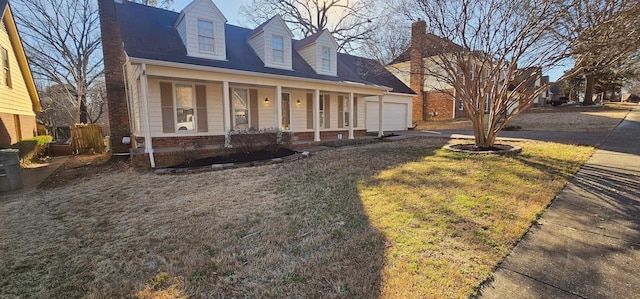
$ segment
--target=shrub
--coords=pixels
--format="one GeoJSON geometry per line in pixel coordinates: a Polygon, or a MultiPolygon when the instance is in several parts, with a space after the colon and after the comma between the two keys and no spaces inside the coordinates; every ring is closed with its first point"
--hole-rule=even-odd
{"type": "Polygon", "coordinates": [[[19,156],[21,160],[21,163],[33,162],[42,156],[47,148],[49,143],[51,143],[53,139],[52,136],[38,136],[31,138],[22,140],[12,145],[10,147],[19,150],[19,156]]]}
{"type": "Polygon", "coordinates": [[[292,137],[290,132],[284,132],[273,128],[259,129],[250,128],[245,130],[233,130],[227,133],[231,147],[243,152],[250,152],[262,150],[276,150],[284,145],[291,143],[292,137]]]}

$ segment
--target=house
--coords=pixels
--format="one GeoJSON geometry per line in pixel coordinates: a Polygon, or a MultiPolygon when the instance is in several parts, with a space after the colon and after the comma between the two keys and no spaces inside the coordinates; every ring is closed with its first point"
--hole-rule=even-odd
{"type": "Polygon", "coordinates": [[[211,0],[194,0],[179,13],[125,1],[101,1],[100,13],[105,62],[112,148],[118,149],[121,137],[131,137],[131,159],[142,161],[136,157],[144,156],[146,166],[161,167],[178,163],[176,153],[188,151],[192,157],[210,154],[212,150],[224,148],[229,132],[236,130],[275,128],[292,133],[294,140],[324,141],[341,137],[352,139],[372,130],[381,134],[386,130],[405,130],[411,126],[411,106],[412,90],[375,61],[337,52],[337,44],[327,30],[297,41],[282,18],[277,15],[253,30],[228,24],[225,17],[211,0]]]}
{"type": "Polygon", "coordinates": [[[434,78],[425,74],[425,69],[436,68],[430,64],[429,58],[449,52],[464,51],[463,47],[448,40],[426,32],[426,23],[423,19],[412,23],[411,44],[409,48],[390,63],[387,68],[399,79],[404,83],[409,85],[416,94],[413,99],[412,109],[413,113],[412,117],[413,121],[443,120],[467,117],[461,100],[452,101],[453,87],[444,85],[434,78]]]}
{"type": "Polygon", "coordinates": [[[8,146],[21,140],[37,136],[36,119],[36,113],[40,111],[41,107],[33,78],[29,68],[22,44],[8,0],[0,0],[0,8],[2,12],[2,19],[0,23],[0,53],[2,68],[0,75],[0,148],[8,146]]]}
{"type": "MultiPolygon", "coordinates": [[[[474,77],[487,76],[482,74],[482,64],[490,60],[485,52],[477,51],[472,51],[447,39],[426,32],[426,22],[418,19],[412,26],[410,47],[387,66],[388,70],[404,83],[409,84],[416,95],[413,99],[413,121],[445,120],[467,118],[468,115],[461,99],[455,97],[455,88],[443,78],[448,76],[442,69],[442,61],[456,56],[464,59],[464,64],[458,65],[459,69],[456,75],[463,78],[465,74],[471,77],[465,82],[474,81],[474,77]]],[[[548,77],[542,77],[541,67],[528,67],[515,70],[511,79],[507,80],[507,71],[503,70],[500,74],[498,84],[508,84],[508,90],[513,93],[515,100],[523,95],[532,95],[538,93],[540,87],[548,83],[548,77]]],[[[493,103],[492,99],[487,95],[484,104],[484,112],[488,113],[493,103]]],[[[509,114],[520,107],[522,103],[518,100],[509,105],[509,114]]],[[[542,95],[535,98],[535,102],[541,102],[546,98],[542,95]]]]}

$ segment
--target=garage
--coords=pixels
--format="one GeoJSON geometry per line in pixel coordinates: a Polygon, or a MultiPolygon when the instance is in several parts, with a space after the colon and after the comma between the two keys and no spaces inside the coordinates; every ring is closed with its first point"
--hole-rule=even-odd
{"type": "MultiPolygon", "coordinates": [[[[383,102],[383,131],[400,131],[405,130],[409,127],[410,121],[408,118],[410,114],[408,110],[409,108],[409,103],[391,102],[383,102]]],[[[379,105],[378,101],[367,101],[366,118],[367,131],[377,132],[379,129],[379,105]]]]}

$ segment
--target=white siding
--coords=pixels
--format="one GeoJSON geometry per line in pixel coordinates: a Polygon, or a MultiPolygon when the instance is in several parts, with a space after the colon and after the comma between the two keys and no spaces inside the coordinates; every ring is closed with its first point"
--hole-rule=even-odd
{"type": "Polygon", "coordinates": [[[304,47],[297,50],[304,60],[319,74],[334,76],[337,76],[337,48],[335,42],[328,31],[324,31],[314,42],[304,47]],[[330,50],[330,59],[331,63],[329,72],[323,69],[322,56],[322,51],[323,47],[328,47],[330,50]]]}
{"type": "Polygon", "coordinates": [[[265,62],[265,36],[264,32],[261,32],[250,38],[248,42],[263,62],[265,62]]]}
{"type": "Polygon", "coordinates": [[[259,88],[258,91],[258,120],[260,128],[276,128],[276,108],[275,110],[276,103],[275,92],[275,88],[259,88]],[[269,98],[269,103],[265,103],[265,98],[269,98]]]}
{"type": "Polygon", "coordinates": [[[4,30],[0,30],[0,45],[7,50],[8,54],[11,79],[11,83],[12,87],[10,88],[5,85],[5,79],[2,73],[2,66],[0,60],[0,113],[27,115],[33,116],[34,114],[31,99],[27,89],[26,83],[22,74],[12,45],[10,41],[8,33],[4,30]]]}
{"type": "Polygon", "coordinates": [[[288,91],[284,90],[283,92],[289,92],[291,95],[291,113],[292,117],[291,122],[291,127],[292,131],[298,132],[307,130],[307,121],[306,102],[307,92],[300,90],[296,90],[288,91]],[[298,104],[298,100],[301,102],[298,104]]]}
{"type": "Polygon", "coordinates": [[[208,132],[174,133],[163,133],[160,91],[160,82],[168,82],[192,84],[203,84],[199,82],[178,81],[163,79],[149,78],[148,82],[149,86],[148,95],[149,104],[150,124],[151,133],[152,137],[162,137],[183,136],[187,135],[191,136],[224,135],[223,123],[222,84],[206,84],[207,106],[207,112],[208,132]]]}
{"type": "Polygon", "coordinates": [[[218,9],[214,7],[215,5],[208,0],[195,2],[188,11],[184,11],[184,16],[181,22],[185,22],[186,31],[185,33],[187,42],[186,43],[187,52],[189,56],[222,60],[226,59],[225,25],[225,19],[218,9]],[[198,45],[198,19],[208,21],[213,23],[214,31],[214,53],[200,51],[198,45]]]}
{"type": "Polygon", "coordinates": [[[290,31],[282,21],[277,17],[270,20],[269,23],[264,26],[261,31],[250,38],[248,42],[267,67],[292,70],[292,37],[290,31]],[[273,56],[272,39],[275,35],[283,39],[283,63],[277,63],[273,61],[273,56]]]}
{"type": "Polygon", "coordinates": [[[311,44],[297,50],[298,52],[307,63],[315,70],[317,69],[317,57],[315,44],[311,44]]]}
{"type": "Polygon", "coordinates": [[[316,41],[316,66],[315,68],[317,73],[327,75],[333,76],[337,76],[337,49],[333,40],[329,33],[326,30],[316,41]],[[330,59],[331,63],[329,72],[323,69],[322,60],[322,48],[327,46],[330,50],[330,59]]]}
{"type": "Polygon", "coordinates": [[[140,72],[140,67],[136,65],[127,64],[127,84],[128,94],[127,96],[129,101],[131,117],[133,118],[131,125],[132,133],[135,135],[140,135],[144,128],[142,127],[141,116],[142,107],[139,76],[140,72]]]}

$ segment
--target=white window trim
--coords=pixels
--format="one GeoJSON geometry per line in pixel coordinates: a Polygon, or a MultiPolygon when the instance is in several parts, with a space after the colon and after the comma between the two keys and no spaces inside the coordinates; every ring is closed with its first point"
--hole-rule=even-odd
{"type": "Polygon", "coordinates": [[[197,18],[196,25],[196,33],[197,48],[198,52],[212,55],[216,55],[216,44],[215,27],[215,23],[213,20],[201,18],[197,18]],[[211,23],[212,27],[212,35],[211,37],[202,35],[200,33],[199,26],[199,22],[201,21],[211,23]],[[200,49],[200,41],[199,39],[201,36],[207,38],[211,38],[213,41],[213,51],[208,51],[200,49]]]}
{"type": "Polygon", "coordinates": [[[286,61],[285,54],[285,45],[284,41],[285,41],[284,37],[279,35],[272,35],[271,43],[272,55],[272,63],[282,65],[284,65],[286,61]],[[275,52],[277,51],[273,46],[273,40],[277,38],[279,38],[282,42],[282,49],[280,50],[278,50],[282,52],[282,61],[276,61],[275,58],[275,52]]]}
{"type": "Polygon", "coordinates": [[[173,105],[174,121],[174,125],[175,133],[180,134],[193,134],[198,132],[197,121],[197,103],[195,91],[195,84],[191,83],[173,82],[172,90],[173,96],[173,105]],[[192,122],[193,122],[193,130],[179,130],[178,126],[177,99],[177,85],[190,86],[192,91],[193,118],[192,122]]]}
{"type": "Polygon", "coordinates": [[[320,102],[318,113],[319,123],[319,127],[320,129],[324,129],[326,127],[325,122],[326,117],[325,116],[325,108],[326,102],[325,104],[326,98],[326,94],[320,94],[319,102],[320,102]]]}
{"type": "Polygon", "coordinates": [[[250,115],[251,111],[250,102],[251,102],[250,97],[250,88],[234,87],[232,89],[231,98],[232,120],[232,129],[235,130],[237,125],[236,122],[235,111],[236,113],[236,108],[234,104],[233,97],[236,90],[245,90],[247,96],[246,100],[247,106],[246,112],[247,122],[247,128],[251,128],[251,119],[250,115]]]}
{"type": "Polygon", "coordinates": [[[332,59],[331,48],[326,46],[322,46],[321,49],[321,67],[322,71],[329,72],[333,71],[332,70],[331,66],[332,62],[332,59]],[[329,57],[325,57],[325,49],[329,50],[328,51],[329,57]],[[327,68],[325,68],[325,64],[323,63],[326,61],[328,61],[327,66],[327,68]]]}

